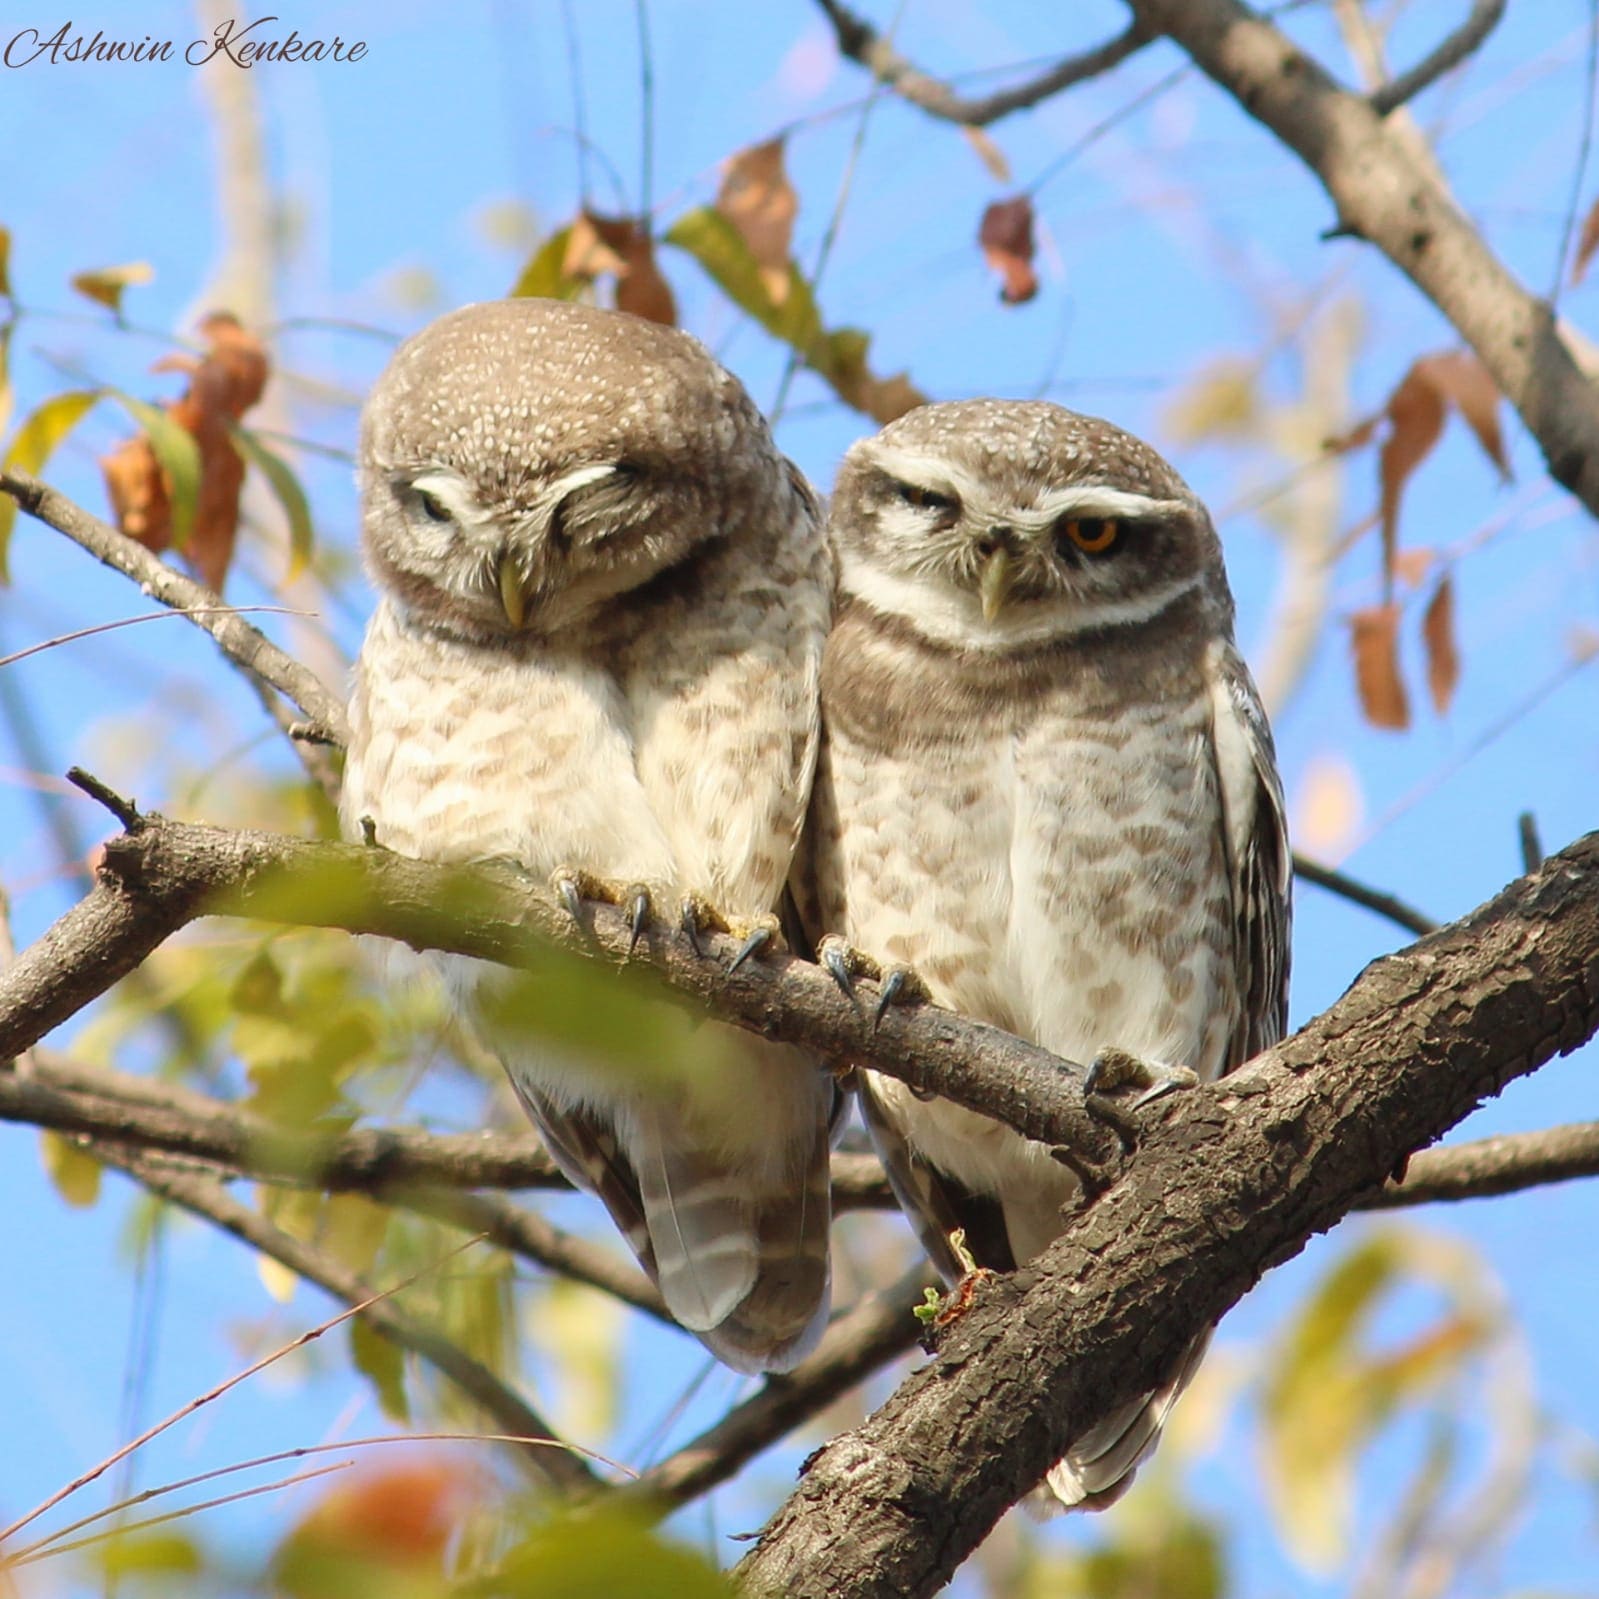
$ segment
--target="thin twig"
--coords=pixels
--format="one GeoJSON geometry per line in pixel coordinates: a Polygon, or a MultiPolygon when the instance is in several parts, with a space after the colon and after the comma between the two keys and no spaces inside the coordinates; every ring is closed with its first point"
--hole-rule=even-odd
{"type": "Polygon", "coordinates": [[[1315,862],[1298,853],[1292,857],[1295,876],[1385,917],[1419,937],[1435,931],[1439,924],[1393,895],[1361,883],[1341,872],[1315,862]]]}
{"type": "Polygon", "coordinates": [[[99,560],[135,581],[153,598],[192,619],[217,642],[224,654],[253,678],[286,696],[309,719],[341,745],[349,738],[343,703],[312,673],[238,616],[211,590],[177,571],[137,542],[98,519],[35,477],[8,468],[0,471],[0,491],[10,494],[24,511],[71,538],[99,560]]]}
{"type": "Polygon", "coordinates": [[[1504,13],[1506,0],[1474,0],[1467,20],[1417,65],[1374,92],[1368,98],[1368,102],[1379,115],[1385,116],[1404,104],[1473,53],[1497,24],[1504,13]]]}
{"type": "Polygon", "coordinates": [[[499,1377],[434,1328],[376,1295],[353,1273],[232,1198],[214,1181],[177,1174],[136,1152],[102,1146],[96,1156],[136,1180],[149,1191],[209,1221],[348,1304],[389,1340],[429,1362],[490,1416],[501,1431],[531,1440],[518,1454],[534,1477],[562,1494],[587,1493],[600,1485],[600,1479],[575,1455],[561,1448],[542,1447],[539,1442],[561,1443],[550,1425],[499,1377]]]}
{"type": "Polygon", "coordinates": [[[946,83],[910,63],[875,27],[836,0],[816,0],[832,25],[841,54],[867,68],[879,82],[910,104],[939,119],[968,127],[985,127],[1017,111],[1027,109],[1076,84],[1109,71],[1143,47],[1151,37],[1136,21],[1114,38],[1092,49],[1059,59],[1040,74],[1017,85],[979,97],[962,97],[946,83]]]}

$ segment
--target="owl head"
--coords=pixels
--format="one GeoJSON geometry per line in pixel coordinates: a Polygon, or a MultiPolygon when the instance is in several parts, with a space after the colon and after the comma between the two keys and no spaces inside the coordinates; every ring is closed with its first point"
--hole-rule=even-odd
{"type": "Polygon", "coordinates": [[[373,576],[411,618],[481,644],[558,634],[681,561],[703,542],[737,534],[741,525],[767,517],[789,480],[763,420],[739,382],[688,335],[624,314],[539,298],[473,304],[440,318],[400,346],[363,410],[360,451],[363,548],[373,576]]]}
{"type": "Polygon", "coordinates": [[[945,643],[976,649],[1006,649],[1144,621],[1196,589],[1230,612],[1219,547],[1208,513],[1172,468],[1154,450],[1112,424],[1049,403],[984,399],[922,406],[849,448],[840,471],[829,517],[843,591],[945,643]]]}

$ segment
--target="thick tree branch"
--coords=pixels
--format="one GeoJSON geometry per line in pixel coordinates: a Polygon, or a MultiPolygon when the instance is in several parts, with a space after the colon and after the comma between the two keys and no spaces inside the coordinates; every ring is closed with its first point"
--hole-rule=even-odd
{"type": "Polygon", "coordinates": [[[875,27],[837,0],[816,0],[833,26],[840,53],[860,64],[904,100],[935,117],[966,127],[985,127],[1017,111],[1027,109],[1080,82],[1110,70],[1144,46],[1151,36],[1138,21],[1100,46],[1064,58],[1025,82],[981,97],[963,97],[943,81],[915,67],[890,44],[875,27]]]}
{"type": "Polygon", "coordinates": [[[1539,444],[1552,477],[1599,516],[1599,392],[1583,375],[1558,330],[1550,304],[1525,290],[1488,248],[1479,234],[1367,99],[1345,90],[1276,27],[1238,0],[1127,0],[1139,25],[1172,38],[1204,72],[1300,157],[1324,185],[1337,210],[1341,231],[1370,241],[1415,283],[1470,344],[1539,444]]]}
{"type": "Polygon", "coordinates": [[[1221,1317],[1268,1268],[1289,1258],[1381,1184],[1386,1175],[1514,1078],[1585,1042],[1599,1027],[1599,833],[1568,848],[1467,918],[1369,967],[1337,1004],[1294,1036],[1219,1083],[1169,1098],[1135,1162],[1029,1269],[980,1284],[970,1309],[952,1324],[936,1361],[912,1374],[864,1425],[826,1445],[740,1570],[748,1592],[848,1599],[926,1595],[941,1587],[1009,1505],[1039,1480],[1075,1433],[1160,1381],[1195,1334],[1221,1317]]]}
{"type": "MultiPolygon", "coordinates": [[[[564,1494],[588,1494],[602,1481],[579,1455],[563,1446],[541,1416],[497,1377],[441,1333],[382,1298],[360,1312],[376,1331],[429,1362],[480,1406],[500,1432],[529,1440],[517,1453],[536,1479],[564,1494]]],[[[374,1290],[360,1278],[232,1198],[217,1184],[204,1178],[172,1172],[138,1152],[101,1146],[97,1157],[127,1174],[151,1192],[211,1222],[350,1305],[370,1299],[374,1290]]]]}
{"type": "MultiPolygon", "coordinates": [[[[492,869],[441,867],[373,849],[193,826],[153,816],[105,843],[94,889],[0,975],[0,1060],[28,1048],[138,964],[169,935],[203,914],[231,914],[387,936],[412,944],[517,965],[547,960],[551,941],[572,941],[572,922],[552,897],[492,869]]],[[[998,1117],[1032,1137],[1100,1159],[1116,1159],[1118,1143],[1083,1107],[1081,1068],[998,1030],[929,1005],[891,1006],[879,1025],[872,1024],[873,983],[853,1003],[813,964],[783,955],[728,972],[738,941],[721,935],[702,934],[703,956],[676,928],[657,922],[648,929],[633,958],[715,1013],[748,1029],[808,1045],[830,1060],[870,1064],[913,1085],[998,1117]]],[[[581,948],[617,965],[628,964],[631,933],[622,910],[597,902],[589,907],[581,948]]]]}
{"type": "Polygon", "coordinates": [[[349,738],[343,702],[314,675],[241,617],[230,612],[217,594],[176,570],[147,549],[36,478],[16,470],[0,468],[0,491],[11,495],[24,511],[72,539],[104,564],[132,579],[147,595],[183,614],[210,635],[229,659],[244,670],[253,683],[285,695],[311,724],[302,731],[312,740],[343,746],[349,738]]]}

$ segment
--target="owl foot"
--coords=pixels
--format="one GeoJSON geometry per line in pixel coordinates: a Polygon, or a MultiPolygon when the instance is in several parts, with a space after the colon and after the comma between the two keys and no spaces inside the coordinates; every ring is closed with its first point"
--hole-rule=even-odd
{"type": "Polygon", "coordinates": [[[1103,1096],[1129,1089],[1142,1090],[1127,1108],[1135,1112],[1171,1091],[1196,1086],[1201,1079],[1190,1068],[1144,1059],[1114,1046],[1106,1046],[1096,1054],[1084,1079],[1084,1099],[1092,1113],[1097,1113],[1096,1102],[1103,1108],[1103,1096]]]}
{"type": "Polygon", "coordinates": [[[857,1003],[856,980],[862,977],[879,985],[879,995],[870,1023],[874,1032],[890,1006],[897,1004],[917,1004],[929,1001],[931,996],[925,982],[912,967],[902,964],[884,965],[836,935],[827,935],[818,946],[818,960],[851,1004],[857,1003]]]}
{"type": "Polygon", "coordinates": [[[728,933],[732,930],[726,918],[714,904],[702,895],[691,893],[684,896],[680,905],[679,924],[696,956],[704,958],[706,953],[701,937],[704,932],[728,933]]]}
{"type": "Polygon", "coordinates": [[[747,929],[739,927],[732,931],[746,933],[739,949],[727,967],[729,976],[749,959],[780,951],[784,947],[777,917],[768,914],[749,923],[747,929]]]}
{"type": "Polygon", "coordinates": [[[574,923],[581,929],[585,926],[583,911],[584,901],[617,904],[616,892],[601,879],[592,874],[575,867],[560,867],[550,877],[550,887],[574,923]]]}

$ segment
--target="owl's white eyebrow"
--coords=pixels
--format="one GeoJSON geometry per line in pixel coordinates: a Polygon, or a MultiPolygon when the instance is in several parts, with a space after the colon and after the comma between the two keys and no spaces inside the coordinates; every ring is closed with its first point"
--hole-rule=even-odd
{"type": "Polygon", "coordinates": [[[1182,500],[1159,498],[1103,485],[1080,483],[1044,492],[1031,514],[1042,521],[1052,521],[1069,514],[1088,515],[1127,520],[1167,520],[1186,513],[1190,507],[1182,500]]]}
{"type": "Polygon", "coordinates": [[[438,500],[458,523],[465,525],[483,520],[486,514],[477,503],[465,481],[453,471],[439,469],[425,471],[410,479],[409,486],[415,492],[428,495],[438,500]]]}

